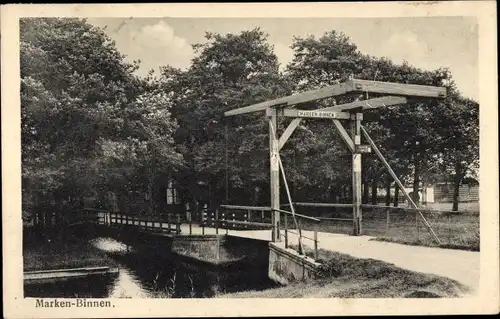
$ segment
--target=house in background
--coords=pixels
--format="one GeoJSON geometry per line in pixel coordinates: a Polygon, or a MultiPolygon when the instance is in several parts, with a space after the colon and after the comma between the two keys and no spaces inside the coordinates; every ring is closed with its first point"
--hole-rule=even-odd
{"type": "MultiPolygon", "coordinates": [[[[465,183],[460,186],[459,191],[459,202],[479,202],[479,186],[474,183],[465,183]]],[[[449,183],[441,182],[443,183],[437,183],[433,185],[435,202],[453,202],[453,185],[449,183]]]]}

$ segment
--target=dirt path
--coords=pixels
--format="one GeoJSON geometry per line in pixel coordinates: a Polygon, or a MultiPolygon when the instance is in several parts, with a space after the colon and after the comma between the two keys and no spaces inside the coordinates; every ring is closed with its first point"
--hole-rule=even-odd
{"type": "MultiPolygon", "coordinates": [[[[365,236],[356,237],[352,236],[323,233],[317,235],[320,239],[319,247],[325,249],[347,254],[359,258],[371,258],[394,264],[398,267],[418,272],[432,274],[453,279],[472,288],[473,290],[477,290],[479,286],[479,275],[480,273],[479,260],[480,253],[468,251],[404,245],[400,244],[369,240],[373,237],[365,236]]],[[[309,244],[304,242],[305,245],[309,244]]]]}

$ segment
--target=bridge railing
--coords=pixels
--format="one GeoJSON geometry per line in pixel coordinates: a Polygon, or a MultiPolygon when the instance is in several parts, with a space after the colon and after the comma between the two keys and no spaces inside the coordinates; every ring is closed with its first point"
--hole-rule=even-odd
{"type": "Polygon", "coordinates": [[[212,225],[216,227],[216,233],[218,228],[241,230],[259,230],[272,229],[273,225],[270,221],[270,207],[262,206],[251,206],[229,205],[220,205],[215,211],[215,212],[208,216],[208,220],[212,225]]]}
{"type": "Polygon", "coordinates": [[[181,231],[180,225],[181,225],[180,215],[168,213],[169,214],[149,215],[135,215],[118,213],[110,213],[110,218],[111,226],[118,226],[133,227],[137,226],[139,229],[146,230],[154,232],[168,233],[172,233],[179,234],[181,231]]]}
{"type": "Polygon", "coordinates": [[[168,233],[174,233],[179,234],[181,231],[181,219],[180,214],[164,213],[156,215],[147,215],[127,214],[119,212],[112,212],[110,211],[85,208],[82,210],[94,217],[88,220],[97,224],[104,225],[111,227],[135,227],[141,230],[147,230],[155,232],[168,233]]]}
{"type": "Polygon", "coordinates": [[[301,239],[303,238],[312,241],[313,247],[314,259],[317,260],[318,258],[318,246],[319,242],[318,237],[318,226],[320,222],[321,224],[321,219],[297,213],[293,213],[289,211],[280,209],[273,209],[280,213],[280,220],[283,219],[283,230],[278,229],[281,238],[283,235],[285,248],[289,248],[289,233],[294,234],[298,236],[298,240],[299,254],[304,254],[302,247],[301,239]],[[301,233],[303,230],[300,224],[300,220],[306,220],[313,223],[315,225],[313,228],[313,236],[312,238],[301,233]],[[288,220],[290,215],[293,219],[293,223],[294,224],[290,225],[288,220]]]}
{"type": "Polygon", "coordinates": [[[224,226],[235,225],[240,225],[247,228],[271,229],[271,239],[274,238],[274,233],[278,232],[280,240],[284,239],[285,248],[292,248],[289,244],[289,234],[294,234],[298,236],[299,253],[303,254],[301,246],[301,239],[312,240],[314,250],[314,259],[318,260],[318,229],[314,228],[312,238],[303,234],[299,224],[290,226],[288,222],[289,216],[295,216],[295,220],[307,220],[318,224],[321,220],[316,218],[279,209],[275,209],[265,206],[248,206],[226,205],[220,205],[220,208],[225,211],[220,220],[216,209],[214,223],[218,234],[218,226],[224,226]],[[279,223],[275,226],[272,222],[271,212],[280,212],[280,220],[283,220],[283,223],[279,223]],[[247,219],[244,221],[234,219],[237,215],[232,212],[239,211],[241,216],[247,219]]]}

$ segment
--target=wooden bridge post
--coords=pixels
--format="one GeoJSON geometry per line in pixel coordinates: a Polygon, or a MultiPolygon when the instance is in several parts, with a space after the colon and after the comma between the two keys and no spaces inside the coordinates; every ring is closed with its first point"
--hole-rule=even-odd
{"type": "Polygon", "coordinates": [[[352,177],[353,199],[353,232],[356,237],[362,234],[362,227],[361,223],[362,219],[361,200],[362,166],[361,158],[361,154],[357,148],[361,143],[361,123],[362,113],[352,113],[350,122],[351,136],[352,140],[354,144],[354,149],[352,155],[352,177]]]}
{"type": "Polygon", "coordinates": [[[386,209],[386,236],[389,236],[390,218],[390,209],[386,209]]]}
{"type": "Polygon", "coordinates": [[[271,210],[273,228],[272,237],[272,242],[280,242],[280,237],[278,231],[278,226],[280,215],[279,211],[280,207],[279,177],[279,143],[277,129],[277,112],[274,108],[269,108],[267,113],[269,122],[269,132],[270,166],[270,184],[271,206],[272,212],[271,210]]]}
{"type": "Polygon", "coordinates": [[[416,211],[415,214],[416,231],[416,238],[418,243],[420,235],[419,232],[420,232],[419,229],[419,218],[418,211],[416,211]]]}
{"type": "Polygon", "coordinates": [[[288,221],[287,223],[288,218],[286,214],[284,214],[284,226],[285,230],[284,237],[285,243],[284,241],[285,247],[286,248],[288,248],[288,221]]]}
{"type": "Polygon", "coordinates": [[[216,235],[220,234],[219,233],[219,213],[217,208],[216,207],[215,214],[215,221],[216,231],[216,235]]]}
{"type": "Polygon", "coordinates": [[[167,219],[168,227],[167,231],[170,235],[171,229],[171,215],[169,212],[167,215],[167,219]]]}
{"type": "Polygon", "coordinates": [[[180,226],[181,225],[180,214],[177,214],[176,217],[176,234],[180,234],[181,231],[180,226]]]}
{"type": "Polygon", "coordinates": [[[315,226],[314,229],[314,259],[317,260],[318,260],[318,239],[317,230],[317,226],[315,226]]]}
{"type": "Polygon", "coordinates": [[[187,216],[189,220],[188,219],[189,223],[189,234],[192,235],[192,216],[189,205],[187,207],[187,216]]]}
{"type": "Polygon", "coordinates": [[[159,218],[159,222],[160,232],[163,233],[163,220],[164,214],[162,213],[160,213],[159,218]]]}

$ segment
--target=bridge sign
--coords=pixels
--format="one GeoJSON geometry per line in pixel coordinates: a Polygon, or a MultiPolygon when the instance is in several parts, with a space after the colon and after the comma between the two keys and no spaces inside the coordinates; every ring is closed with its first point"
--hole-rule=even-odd
{"type": "Polygon", "coordinates": [[[355,145],[355,149],[356,153],[371,153],[371,149],[370,145],[355,145]]]}
{"type": "Polygon", "coordinates": [[[297,116],[300,117],[320,118],[331,118],[336,119],[338,116],[338,112],[324,111],[303,111],[299,110],[297,113],[297,116]]]}
{"type": "Polygon", "coordinates": [[[307,110],[285,109],[284,112],[284,116],[291,117],[314,118],[337,119],[348,119],[350,118],[350,114],[346,112],[332,111],[325,111],[307,110]]]}

